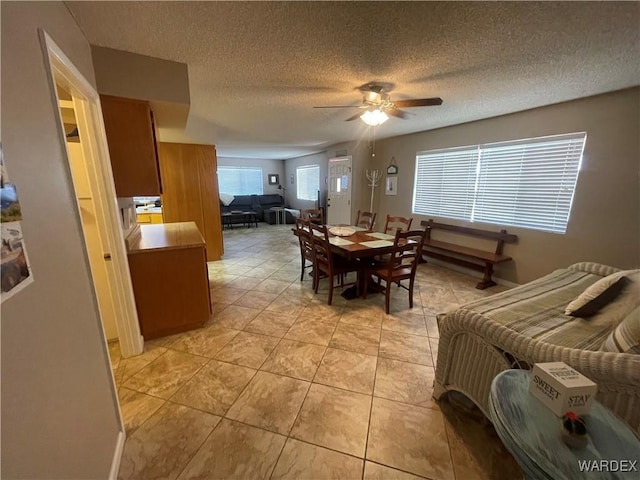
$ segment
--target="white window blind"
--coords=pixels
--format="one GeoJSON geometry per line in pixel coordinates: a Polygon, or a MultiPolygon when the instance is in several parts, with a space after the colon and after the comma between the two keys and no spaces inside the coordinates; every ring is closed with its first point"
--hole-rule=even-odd
{"type": "Polygon", "coordinates": [[[439,150],[421,153],[417,157],[413,204],[413,212],[458,219],[469,219],[472,212],[478,153],[478,146],[459,149],[439,150]]]}
{"type": "Polygon", "coordinates": [[[418,153],[416,160],[416,176],[414,192],[413,213],[439,216],[504,225],[518,226],[559,233],[566,231],[587,133],[580,133],[482,145],[460,149],[453,149],[418,153]]]}
{"type": "Polygon", "coordinates": [[[318,165],[312,165],[308,166],[296,167],[297,191],[297,199],[304,200],[317,200],[319,187],[319,177],[320,171],[318,165]]]}
{"type": "Polygon", "coordinates": [[[263,174],[261,168],[249,167],[218,166],[218,172],[219,192],[235,195],[240,195],[263,194],[263,174]]]}

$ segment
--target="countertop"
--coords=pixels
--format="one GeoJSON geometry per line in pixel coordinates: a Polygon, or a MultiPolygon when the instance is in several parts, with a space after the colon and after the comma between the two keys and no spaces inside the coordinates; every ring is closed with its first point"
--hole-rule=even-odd
{"type": "Polygon", "coordinates": [[[164,249],[164,250],[188,248],[199,246],[205,247],[205,242],[195,223],[196,222],[178,222],[174,223],[152,224],[138,225],[130,235],[126,238],[126,242],[128,253],[132,254],[164,249]]]}
{"type": "Polygon", "coordinates": [[[146,207],[142,206],[140,207],[136,207],[136,213],[138,214],[151,213],[162,213],[162,207],[146,207]]]}

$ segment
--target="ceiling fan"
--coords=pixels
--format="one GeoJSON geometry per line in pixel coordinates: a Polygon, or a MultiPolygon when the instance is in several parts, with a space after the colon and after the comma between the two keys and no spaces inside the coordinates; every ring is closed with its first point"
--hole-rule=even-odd
{"type": "Polygon", "coordinates": [[[376,126],[382,124],[388,119],[389,115],[406,120],[408,113],[400,109],[403,108],[433,106],[437,106],[442,104],[443,100],[438,97],[419,99],[415,99],[392,101],[388,92],[386,91],[392,89],[392,84],[385,85],[377,83],[368,83],[357,88],[363,95],[362,105],[347,105],[315,106],[312,108],[356,108],[365,110],[364,114],[360,112],[346,119],[346,121],[350,121],[360,118],[367,124],[371,126],[376,126]]]}

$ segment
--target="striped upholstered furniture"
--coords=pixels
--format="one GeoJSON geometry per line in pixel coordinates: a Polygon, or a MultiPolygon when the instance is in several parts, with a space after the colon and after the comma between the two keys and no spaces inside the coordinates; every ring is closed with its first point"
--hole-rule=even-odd
{"type": "Polygon", "coordinates": [[[528,368],[536,362],[562,361],[572,366],[598,384],[598,400],[614,412],[635,430],[640,432],[640,355],[599,351],[611,332],[640,305],[640,283],[630,283],[618,298],[591,317],[583,319],[564,315],[565,307],[589,286],[619,269],[589,262],[583,262],[554,272],[530,283],[462,306],[457,309],[438,316],[440,336],[434,393],[436,400],[449,390],[461,392],[470,399],[489,417],[488,399],[492,379],[501,371],[512,368],[528,368]]]}

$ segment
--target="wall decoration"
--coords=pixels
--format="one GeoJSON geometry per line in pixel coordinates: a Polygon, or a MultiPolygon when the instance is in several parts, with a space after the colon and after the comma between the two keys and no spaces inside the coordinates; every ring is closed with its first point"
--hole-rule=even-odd
{"type": "Polygon", "coordinates": [[[396,176],[388,176],[386,177],[385,188],[385,195],[397,195],[397,181],[398,177],[396,176]]]}
{"type": "Polygon", "coordinates": [[[392,157],[391,160],[390,164],[387,168],[387,174],[390,175],[397,175],[398,171],[398,167],[395,160],[395,157],[392,157]]]}
{"type": "Polygon", "coordinates": [[[294,183],[294,174],[290,174],[290,184],[293,185],[294,183]]]}
{"type": "Polygon", "coordinates": [[[22,215],[15,185],[10,182],[3,162],[2,147],[0,143],[0,199],[1,233],[0,262],[1,266],[0,283],[0,302],[4,302],[33,282],[33,276],[29,264],[21,228],[22,215]]]}
{"type": "Polygon", "coordinates": [[[271,185],[278,185],[279,183],[279,174],[268,174],[268,184],[271,185]]]}

